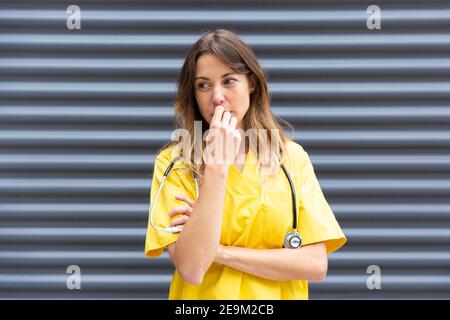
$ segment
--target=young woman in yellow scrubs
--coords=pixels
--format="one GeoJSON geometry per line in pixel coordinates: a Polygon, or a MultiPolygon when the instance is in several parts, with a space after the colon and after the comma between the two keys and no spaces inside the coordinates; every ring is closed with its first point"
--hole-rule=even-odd
{"type": "Polygon", "coordinates": [[[338,250],[347,240],[323,194],[308,154],[301,146],[287,137],[279,120],[271,112],[266,76],[252,50],[235,34],[226,30],[220,29],[205,34],[195,43],[188,53],[178,80],[178,92],[175,105],[178,127],[187,130],[192,143],[189,148],[181,150],[175,143],[170,144],[159,153],[155,161],[150,203],[154,208],[148,224],[145,246],[145,256],[158,258],[166,247],[176,268],[170,287],[169,299],[308,299],[308,281],[321,281],[326,277],[328,263],[327,255],[338,250]],[[290,183],[280,167],[280,163],[284,164],[294,185],[298,218],[298,231],[302,238],[302,246],[297,249],[283,247],[285,235],[292,230],[293,213],[290,183]],[[203,147],[200,161],[176,161],[158,193],[163,176],[172,160],[180,155],[195,157],[197,139],[203,147]],[[250,129],[266,130],[265,139],[255,148],[242,133],[250,129]],[[203,123],[202,132],[210,128],[206,141],[203,136],[194,134],[194,120],[203,123]],[[178,226],[181,232],[167,232],[153,226],[164,228],[178,226]],[[197,190],[193,174],[200,179],[197,190]],[[159,198],[154,204],[156,192],[159,198]],[[235,144],[225,144],[230,140],[235,144]]]}

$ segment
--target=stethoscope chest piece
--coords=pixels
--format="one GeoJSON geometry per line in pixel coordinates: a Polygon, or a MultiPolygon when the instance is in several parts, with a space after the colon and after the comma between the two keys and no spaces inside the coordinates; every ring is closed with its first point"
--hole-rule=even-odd
{"type": "Polygon", "coordinates": [[[300,235],[296,230],[287,233],[284,240],[284,246],[285,248],[296,249],[300,248],[302,244],[302,240],[300,235]]]}

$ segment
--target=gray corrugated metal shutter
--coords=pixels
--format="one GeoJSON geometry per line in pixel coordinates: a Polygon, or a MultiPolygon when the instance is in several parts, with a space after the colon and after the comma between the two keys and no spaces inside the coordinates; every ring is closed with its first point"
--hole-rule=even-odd
{"type": "Polygon", "coordinates": [[[310,298],[450,298],[450,6],[448,1],[377,1],[382,11],[381,31],[366,29],[367,7],[374,3],[357,1],[286,1],[273,4],[268,1],[225,1],[212,4],[205,1],[97,1],[76,1],[81,9],[81,30],[67,30],[65,5],[59,1],[2,1],[0,11],[0,298],[166,298],[173,269],[167,255],[153,261],[143,256],[143,248],[147,223],[149,190],[155,151],[170,138],[175,80],[186,51],[204,29],[222,26],[234,30],[253,47],[269,74],[274,112],[295,125],[297,141],[309,152],[325,194],[349,240],[344,249],[330,256],[329,273],[325,283],[310,284],[310,298]],[[82,290],[67,290],[68,265],[79,265],[82,273],[82,290]],[[368,265],[378,265],[381,269],[381,290],[369,290],[366,285],[368,265]]]}

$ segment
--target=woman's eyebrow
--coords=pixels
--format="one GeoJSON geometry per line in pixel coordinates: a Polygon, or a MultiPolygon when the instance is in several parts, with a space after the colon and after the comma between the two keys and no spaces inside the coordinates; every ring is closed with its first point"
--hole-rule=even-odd
{"type": "MultiPolygon", "coordinates": [[[[210,79],[204,76],[199,76],[195,78],[194,81],[198,79],[201,79],[208,80],[210,79]]],[[[222,74],[222,78],[223,78],[229,75],[235,74],[237,73],[228,73],[223,75],[222,74]]]]}

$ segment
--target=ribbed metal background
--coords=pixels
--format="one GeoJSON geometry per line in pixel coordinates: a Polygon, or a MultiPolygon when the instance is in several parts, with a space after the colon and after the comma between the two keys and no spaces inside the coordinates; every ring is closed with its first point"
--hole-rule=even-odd
{"type": "Polygon", "coordinates": [[[173,270],[168,255],[152,260],[144,257],[143,249],[147,224],[149,191],[155,152],[170,138],[176,77],[189,46],[199,37],[201,31],[219,26],[233,29],[253,48],[269,74],[273,110],[295,126],[295,139],[309,152],[324,192],[348,238],[348,245],[330,257],[327,282],[310,285],[310,299],[450,298],[450,6],[449,1],[324,1],[227,1],[210,3],[206,1],[80,1],[69,3],[56,1],[0,1],[0,298],[166,298],[173,270]],[[70,3],[81,6],[81,30],[66,29],[66,8],[70,3]],[[378,4],[382,10],[381,30],[366,29],[367,5],[378,4]],[[382,290],[367,290],[367,267],[374,264],[382,268],[382,290]],[[82,272],[82,289],[70,291],[66,287],[68,265],[79,265],[82,272]]]}

